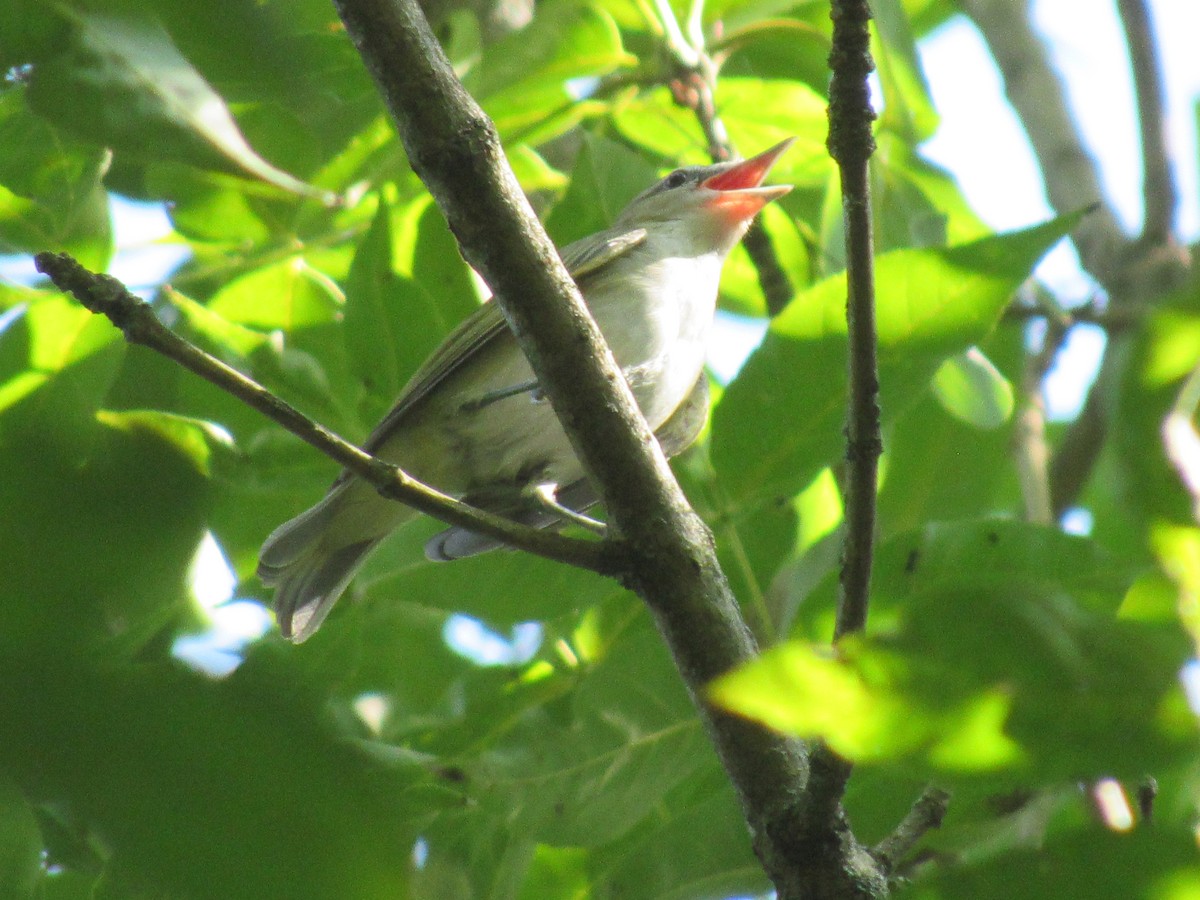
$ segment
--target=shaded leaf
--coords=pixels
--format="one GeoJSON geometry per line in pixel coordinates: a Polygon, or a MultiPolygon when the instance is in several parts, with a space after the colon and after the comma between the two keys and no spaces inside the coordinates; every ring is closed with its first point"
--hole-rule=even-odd
{"type": "Polygon", "coordinates": [[[37,113],[79,135],[134,156],[153,159],[172,158],[198,165],[212,164],[220,160],[288,192],[329,200],[331,196],[307,185],[265,161],[250,147],[224,102],[178,50],[168,33],[152,17],[85,11],[58,6],[58,11],[70,23],[70,41],[63,50],[36,65],[30,87],[30,102],[37,113]]]}
{"type": "Polygon", "coordinates": [[[111,158],[107,150],[77,143],[27,109],[24,91],[11,88],[0,93],[0,145],[9,151],[0,155],[0,252],[66,251],[94,270],[106,269],[114,247],[107,197],[102,182],[111,158]]]}

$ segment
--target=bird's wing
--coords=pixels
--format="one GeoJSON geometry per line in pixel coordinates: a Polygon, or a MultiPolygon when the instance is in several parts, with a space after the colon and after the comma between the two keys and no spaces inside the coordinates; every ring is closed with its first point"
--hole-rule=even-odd
{"type": "MultiPolygon", "coordinates": [[[[366,452],[374,452],[386,441],[398,423],[416,403],[428,395],[452,375],[467,365],[486,347],[509,329],[498,304],[486,302],[456,327],[411,378],[401,393],[394,407],[372,432],[364,445],[366,452]]],[[[611,229],[589,236],[569,245],[561,251],[562,260],[577,283],[644,242],[648,233],[644,228],[617,231],[611,229]]],[[[529,390],[536,389],[536,383],[530,383],[529,390]]]]}
{"type": "Polygon", "coordinates": [[[648,233],[643,227],[623,231],[607,230],[577,241],[567,246],[561,253],[562,259],[572,277],[578,282],[644,242],[648,233]]]}

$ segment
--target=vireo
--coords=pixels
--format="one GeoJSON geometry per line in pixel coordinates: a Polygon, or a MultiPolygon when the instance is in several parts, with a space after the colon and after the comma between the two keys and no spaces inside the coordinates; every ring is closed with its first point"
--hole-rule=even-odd
{"type": "MultiPolygon", "coordinates": [[[[569,245],[560,254],[626,377],[643,414],[669,457],[688,447],[703,425],[707,408],[707,381],[703,369],[723,261],[756,214],[768,203],[789,192],[791,185],[761,186],[768,171],[789,145],[790,139],[748,160],[678,169],[633,199],[610,228],[569,245]]],[[[365,451],[399,466],[418,479],[474,505],[538,527],[554,527],[564,520],[546,499],[548,489],[562,509],[587,510],[597,500],[565,434],[496,303],[485,303],[453,332],[412,377],[392,409],[363,444],[365,451]]],[[[375,546],[416,511],[381,497],[371,485],[343,471],[319,503],[277,528],[264,542],[257,571],[265,583],[276,586],[275,608],[282,633],[297,643],[312,635],[375,546]]],[[[453,527],[431,539],[425,550],[430,559],[449,560],[495,548],[496,541],[453,527]]]]}

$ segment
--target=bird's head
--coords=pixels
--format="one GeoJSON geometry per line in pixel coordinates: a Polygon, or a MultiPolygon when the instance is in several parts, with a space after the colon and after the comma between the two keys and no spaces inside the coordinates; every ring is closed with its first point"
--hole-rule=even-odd
{"type": "Polygon", "coordinates": [[[631,201],[617,219],[616,225],[647,228],[652,233],[668,232],[691,245],[684,252],[717,252],[724,254],[741,238],[752,219],[766,204],[783,196],[793,189],[791,185],[762,186],[762,182],[776,161],[795,140],[790,138],[747,160],[681,168],[674,171],[631,201]]]}

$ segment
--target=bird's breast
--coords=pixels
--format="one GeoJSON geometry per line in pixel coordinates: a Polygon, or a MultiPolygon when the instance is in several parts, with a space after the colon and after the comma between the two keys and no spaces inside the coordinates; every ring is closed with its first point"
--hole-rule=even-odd
{"type": "Polygon", "coordinates": [[[647,421],[655,429],[664,422],[690,392],[702,370],[714,314],[721,260],[715,253],[694,258],[665,258],[613,276],[585,293],[590,309],[632,388],[647,421]]]}

